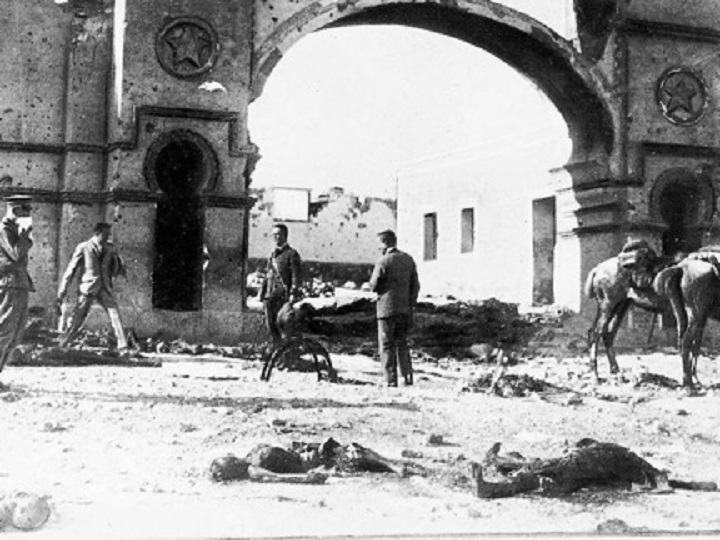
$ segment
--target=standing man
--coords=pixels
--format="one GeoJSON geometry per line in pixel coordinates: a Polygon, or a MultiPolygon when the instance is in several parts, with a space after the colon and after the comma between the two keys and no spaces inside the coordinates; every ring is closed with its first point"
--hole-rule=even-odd
{"type": "Polygon", "coordinates": [[[378,234],[382,247],[383,255],[375,265],[370,282],[371,290],[378,294],[377,303],[378,337],[381,362],[385,373],[387,385],[391,387],[398,387],[397,372],[398,365],[406,387],[413,384],[413,373],[407,338],[412,320],[412,311],[417,301],[420,286],[415,262],[411,256],[397,249],[397,238],[393,231],[387,230],[378,234]]]}
{"type": "Polygon", "coordinates": [[[128,353],[127,341],[113,291],[113,279],[118,275],[126,276],[125,269],[120,258],[109,239],[112,226],[108,223],[100,222],[95,225],[93,235],[90,239],[77,245],[61,281],[58,293],[58,303],[61,304],[66,296],[69,286],[75,276],[80,274],[79,298],[71,316],[69,327],[62,337],[61,346],[65,347],[75,338],[85,320],[93,302],[99,303],[108,314],[117,342],[118,353],[124,354],[128,353]]]}
{"type": "Polygon", "coordinates": [[[27,319],[29,296],[29,292],[35,290],[27,269],[29,251],[32,245],[31,232],[31,199],[27,196],[15,195],[6,198],[6,214],[1,223],[0,236],[0,373],[22,337],[27,319]]]}
{"type": "Polygon", "coordinates": [[[278,343],[281,339],[281,334],[277,324],[277,314],[286,302],[293,300],[299,295],[301,283],[301,258],[297,251],[289,246],[287,242],[288,234],[287,226],[283,224],[274,224],[272,231],[275,247],[268,259],[265,272],[266,278],[261,288],[259,299],[264,302],[266,323],[268,329],[274,342],[278,343]]]}

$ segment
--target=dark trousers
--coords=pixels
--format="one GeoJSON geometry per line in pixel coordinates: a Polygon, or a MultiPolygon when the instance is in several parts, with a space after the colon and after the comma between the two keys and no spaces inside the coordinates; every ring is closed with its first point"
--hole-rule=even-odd
{"type": "Polygon", "coordinates": [[[0,372],[2,371],[22,337],[26,324],[28,312],[29,293],[28,289],[12,288],[0,289],[0,372]]]}
{"type": "Polygon", "coordinates": [[[285,303],[285,300],[281,297],[271,297],[264,300],[266,325],[270,333],[272,340],[276,343],[281,340],[281,334],[277,322],[277,316],[280,310],[285,303]]]}
{"type": "Polygon", "coordinates": [[[410,316],[406,314],[400,314],[378,319],[378,337],[380,358],[385,374],[387,383],[397,383],[397,369],[399,365],[400,374],[407,380],[412,380],[412,365],[407,341],[407,337],[410,326],[410,316]]]}

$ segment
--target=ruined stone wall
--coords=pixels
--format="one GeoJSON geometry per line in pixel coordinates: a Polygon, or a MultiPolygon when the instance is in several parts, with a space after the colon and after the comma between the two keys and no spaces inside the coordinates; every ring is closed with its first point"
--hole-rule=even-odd
{"type": "MultiPolygon", "coordinates": [[[[72,19],[69,15],[61,12],[51,3],[40,0],[4,2],[0,15],[0,31],[3,36],[0,45],[3,61],[0,67],[0,188],[21,191],[39,190],[43,194],[55,191],[59,185],[64,156],[66,51],[64,45],[72,19]]],[[[54,270],[57,266],[57,248],[58,218],[57,207],[52,197],[42,196],[36,198],[34,216],[34,234],[35,244],[30,256],[30,271],[36,283],[37,292],[31,296],[31,304],[48,306],[56,290],[54,270]]]]}
{"type": "MultiPolygon", "coordinates": [[[[332,194],[324,194],[322,199],[311,202],[311,213],[308,222],[288,221],[284,223],[288,226],[290,243],[301,255],[308,276],[317,276],[330,281],[334,280],[343,282],[351,279],[359,284],[369,279],[372,266],[379,256],[378,232],[396,227],[395,201],[377,198],[362,198],[336,191],[332,194]]],[[[273,246],[272,226],[276,219],[273,215],[272,190],[254,191],[257,202],[251,213],[248,269],[251,271],[264,266],[264,262],[273,246]]]]}
{"type": "Polygon", "coordinates": [[[246,192],[247,178],[256,150],[247,140],[246,119],[249,96],[253,3],[230,0],[180,0],[154,1],[72,0],[57,2],[31,1],[8,1],[0,17],[4,58],[0,134],[0,189],[4,193],[30,193],[35,200],[34,243],[29,268],[38,285],[30,303],[47,308],[53,304],[59,280],[76,243],[89,237],[96,221],[112,221],[115,241],[128,266],[128,280],[118,282],[119,303],[127,325],[148,332],[182,329],[183,337],[236,340],[241,325],[243,274],[247,248],[246,211],[252,203],[246,192]],[[202,179],[199,193],[205,227],[204,244],[212,256],[204,280],[201,311],[180,313],[154,309],[152,299],[156,205],[165,195],[149,173],[149,155],[161,153],[163,140],[202,150],[202,171],[189,171],[202,179]]]}

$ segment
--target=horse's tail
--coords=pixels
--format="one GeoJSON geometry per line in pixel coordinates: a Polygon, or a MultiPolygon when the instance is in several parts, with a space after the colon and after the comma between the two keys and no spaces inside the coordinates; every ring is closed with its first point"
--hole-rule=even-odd
{"type": "Polygon", "coordinates": [[[597,266],[589,272],[585,282],[584,289],[583,289],[585,297],[592,299],[596,299],[595,281],[595,277],[597,270],[597,266]]]}
{"type": "Polygon", "coordinates": [[[683,274],[683,268],[676,266],[671,266],[658,273],[654,279],[653,286],[655,292],[669,301],[671,307],[676,320],[678,331],[678,340],[680,340],[686,329],[688,324],[686,311],[680,282],[683,274]]]}

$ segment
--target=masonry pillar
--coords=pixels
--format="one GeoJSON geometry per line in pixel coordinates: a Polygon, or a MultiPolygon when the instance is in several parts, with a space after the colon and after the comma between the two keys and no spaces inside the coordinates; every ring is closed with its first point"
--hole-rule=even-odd
{"type": "Polygon", "coordinates": [[[57,277],[59,281],[77,243],[90,236],[94,223],[104,219],[104,184],[106,153],[107,113],[107,89],[112,61],[112,15],[103,10],[103,1],[71,2],[66,8],[72,11],[72,19],[67,47],[64,136],[65,151],[59,174],[58,189],[59,195],[58,206],[59,220],[57,277]]]}

